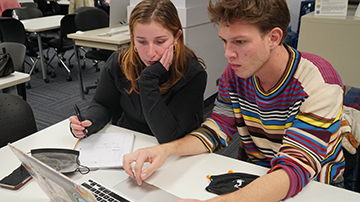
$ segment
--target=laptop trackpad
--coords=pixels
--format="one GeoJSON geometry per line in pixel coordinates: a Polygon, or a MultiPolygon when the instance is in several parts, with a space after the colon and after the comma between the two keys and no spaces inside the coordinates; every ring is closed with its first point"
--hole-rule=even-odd
{"type": "Polygon", "coordinates": [[[178,197],[155,186],[147,183],[145,182],[140,186],[138,186],[136,180],[132,178],[128,177],[127,179],[118,184],[114,186],[114,188],[122,193],[135,200],[140,202],[143,201],[158,201],[156,202],[164,201],[168,202],[175,201],[179,198],[178,197]]]}

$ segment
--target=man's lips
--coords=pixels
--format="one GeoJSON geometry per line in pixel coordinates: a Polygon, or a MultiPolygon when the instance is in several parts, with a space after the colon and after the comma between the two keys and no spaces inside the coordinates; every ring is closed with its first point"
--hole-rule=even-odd
{"type": "Polygon", "coordinates": [[[230,64],[232,69],[237,69],[241,67],[241,65],[234,64],[230,64]]]}

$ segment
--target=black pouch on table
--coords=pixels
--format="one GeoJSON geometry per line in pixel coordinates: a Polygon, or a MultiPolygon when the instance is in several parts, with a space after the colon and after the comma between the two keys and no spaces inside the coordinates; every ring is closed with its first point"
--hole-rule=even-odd
{"type": "Polygon", "coordinates": [[[3,54],[0,53],[0,77],[5,77],[14,72],[14,65],[11,57],[9,53],[6,53],[6,49],[4,47],[3,49],[3,54]]]}
{"type": "Polygon", "coordinates": [[[210,177],[210,183],[205,189],[209,192],[214,193],[220,195],[233,192],[238,190],[244,187],[248,184],[250,183],[254,180],[260,176],[244,173],[226,173],[228,174],[215,175],[210,177]]]}
{"type": "Polygon", "coordinates": [[[85,166],[80,165],[79,158],[79,151],[75,150],[65,149],[61,149],[45,148],[43,149],[35,149],[31,150],[31,155],[35,158],[46,164],[57,171],[64,174],[71,173],[77,171],[78,171],[82,174],[86,174],[91,170],[85,166]]]}

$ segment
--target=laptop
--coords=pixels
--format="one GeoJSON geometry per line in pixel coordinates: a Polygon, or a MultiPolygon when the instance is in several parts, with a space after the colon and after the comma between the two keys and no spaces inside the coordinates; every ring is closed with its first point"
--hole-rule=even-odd
{"type": "Polygon", "coordinates": [[[162,201],[167,202],[176,201],[178,197],[155,186],[144,182],[142,186],[137,186],[136,181],[129,177],[115,185],[106,185],[106,182],[102,182],[89,179],[84,179],[85,181],[80,184],[76,183],[66,176],[43,163],[30,155],[25,153],[10,143],[8,145],[16,156],[41,188],[53,202],[104,202],[108,201],[113,202],[130,202],[128,201],[137,202],[143,202],[162,201]]]}

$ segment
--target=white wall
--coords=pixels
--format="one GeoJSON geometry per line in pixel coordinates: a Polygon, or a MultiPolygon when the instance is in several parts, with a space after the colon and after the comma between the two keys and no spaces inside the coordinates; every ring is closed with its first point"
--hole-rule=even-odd
{"type": "Polygon", "coordinates": [[[300,4],[302,0],[287,0],[287,3],[290,11],[291,19],[290,26],[292,27],[292,31],[296,32],[298,28],[298,23],[300,8],[300,4]]]}
{"type": "Polygon", "coordinates": [[[110,2],[110,26],[114,26],[118,24],[122,21],[126,21],[127,23],[127,7],[129,4],[129,0],[113,0],[111,1],[110,2]]]}

